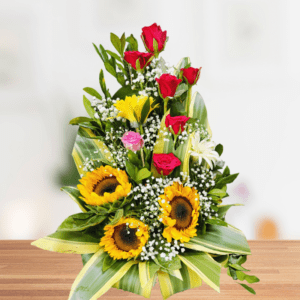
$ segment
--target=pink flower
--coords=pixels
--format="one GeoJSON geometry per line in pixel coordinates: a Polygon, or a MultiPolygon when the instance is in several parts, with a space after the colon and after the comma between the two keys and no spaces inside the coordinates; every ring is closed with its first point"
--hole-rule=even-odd
{"type": "Polygon", "coordinates": [[[127,131],[129,132],[125,132],[121,140],[122,140],[124,147],[129,150],[134,151],[134,152],[140,150],[144,145],[144,141],[142,137],[139,133],[131,131],[127,131]]]}

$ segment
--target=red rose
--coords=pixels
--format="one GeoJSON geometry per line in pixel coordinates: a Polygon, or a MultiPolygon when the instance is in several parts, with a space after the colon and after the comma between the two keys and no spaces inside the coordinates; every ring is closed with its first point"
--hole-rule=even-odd
{"type": "Polygon", "coordinates": [[[196,84],[199,78],[202,67],[198,68],[188,67],[190,68],[182,68],[181,71],[183,71],[183,77],[185,78],[189,85],[193,85],[196,84]]]}
{"type": "Polygon", "coordinates": [[[165,124],[167,128],[170,126],[171,126],[175,134],[178,134],[180,128],[181,128],[181,132],[183,132],[185,128],[186,122],[191,118],[189,117],[183,116],[179,116],[171,117],[171,116],[169,113],[166,117],[165,122],[165,124]]]}
{"type": "Polygon", "coordinates": [[[176,90],[178,86],[182,80],[181,79],[177,79],[177,77],[172,75],[167,74],[163,74],[159,78],[154,79],[158,82],[159,86],[160,93],[164,99],[167,97],[174,97],[176,90]]]}
{"type": "Polygon", "coordinates": [[[124,53],[124,57],[125,61],[131,65],[136,71],[142,70],[151,62],[151,56],[152,58],[154,54],[150,53],[143,53],[136,51],[128,51],[124,53]],[[136,63],[138,59],[141,67],[137,69],[136,63]]]}
{"type": "Polygon", "coordinates": [[[170,154],[153,154],[153,163],[157,170],[160,175],[163,171],[163,175],[166,176],[170,174],[176,167],[181,165],[181,161],[172,153],[168,153],[170,154]]]}
{"type": "Polygon", "coordinates": [[[142,32],[141,37],[147,51],[150,52],[154,53],[155,51],[153,44],[153,39],[155,39],[158,45],[158,53],[162,51],[164,49],[167,37],[167,31],[162,31],[160,26],[159,26],[155,23],[151,25],[151,26],[142,28],[142,32]]]}

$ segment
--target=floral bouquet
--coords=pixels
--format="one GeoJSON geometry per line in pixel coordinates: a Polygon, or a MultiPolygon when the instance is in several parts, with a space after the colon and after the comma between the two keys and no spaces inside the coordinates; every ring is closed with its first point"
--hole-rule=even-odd
{"type": "MultiPolygon", "coordinates": [[[[174,67],[168,65],[160,55],[166,46],[167,32],[154,24],[142,29],[141,37],[147,52],[138,52],[138,43],[133,35],[119,37],[111,33],[111,41],[116,51],[107,50],[102,46],[94,46],[106,69],[122,87],[112,95],[106,85],[102,69],[99,78],[102,94],[89,87],[82,89],[92,97],[83,96],[83,103],[89,117],[78,117],[71,120],[69,124],[80,126],[72,154],[81,178],[77,187],[66,187],[62,188],[78,205],[82,212],[68,217],[58,228],[56,232],[31,243],[40,248],[56,252],[81,254],[84,267],[77,277],[71,289],[69,300],[82,299],[97,299],[112,287],[138,294],[149,299],[152,288],[158,279],[162,295],[166,299],[176,293],[200,286],[203,281],[219,293],[221,267],[227,268],[227,274],[236,280],[252,283],[260,281],[257,277],[248,275],[242,265],[251,253],[246,238],[242,232],[225,221],[226,212],[235,204],[221,204],[228,195],[226,186],[235,180],[239,174],[231,174],[229,169],[220,158],[224,146],[212,142],[212,133],[208,122],[206,106],[199,92],[192,94],[192,89],[200,77],[201,68],[191,68],[190,58],[185,57],[174,67]]],[[[250,292],[255,293],[251,286],[238,282],[250,292]]]]}

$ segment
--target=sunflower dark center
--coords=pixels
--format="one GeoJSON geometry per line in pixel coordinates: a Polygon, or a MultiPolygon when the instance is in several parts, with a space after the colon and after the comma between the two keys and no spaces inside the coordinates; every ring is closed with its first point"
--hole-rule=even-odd
{"type": "Polygon", "coordinates": [[[193,209],[192,206],[189,201],[184,197],[179,197],[174,197],[172,201],[170,203],[171,207],[171,211],[170,216],[172,219],[176,219],[176,223],[175,227],[179,230],[181,230],[187,228],[191,224],[192,220],[192,213],[193,209]]]}
{"type": "Polygon", "coordinates": [[[133,249],[138,249],[140,244],[140,241],[136,234],[137,229],[126,226],[126,224],[123,224],[116,227],[115,227],[114,231],[113,238],[117,247],[121,250],[125,251],[129,251],[133,249]]]}
{"type": "Polygon", "coordinates": [[[114,193],[118,185],[120,185],[120,184],[116,178],[116,177],[112,176],[114,177],[108,177],[103,179],[95,184],[93,191],[94,192],[100,196],[103,196],[105,192],[106,193],[114,193]]]}

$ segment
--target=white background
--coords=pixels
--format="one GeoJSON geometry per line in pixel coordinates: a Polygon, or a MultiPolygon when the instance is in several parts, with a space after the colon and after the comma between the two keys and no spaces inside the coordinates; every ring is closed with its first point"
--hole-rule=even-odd
{"type": "MultiPolygon", "coordinates": [[[[194,67],[203,67],[201,77],[196,88],[203,96],[206,104],[214,141],[224,144],[224,158],[233,173],[239,172],[240,176],[230,188],[231,197],[226,199],[225,203],[244,203],[245,207],[232,208],[227,220],[243,230],[249,239],[255,239],[257,226],[262,218],[275,221],[281,239],[300,239],[299,214],[300,207],[299,186],[299,150],[300,69],[299,16],[300,2],[296,0],[224,0],[146,1],[138,0],[78,1],[2,0],[0,6],[0,158],[0,239],[35,239],[54,232],[66,216],[80,211],[76,205],[58,189],[56,177],[59,172],[68,172],[71,148],[77,130],[67,124],[71,118],[85,114],[82,102],[83,87],[89,86],[99,90],[98,75],[102,64],[91,43],[102,44],[111,50],[109,36],[111,31],[120,36],[125,31],[127,35],[134,34],[139,40],[140,52],[144,49],[139,37],[142,27],[156,22],[168,33],[169,41],[162,55],[171,65],[175,65],[183,56],[189,56],[194,67]]],[[[107,83],[114,92],[119,86],[110,75],[106,74],[107,83]]]]}

